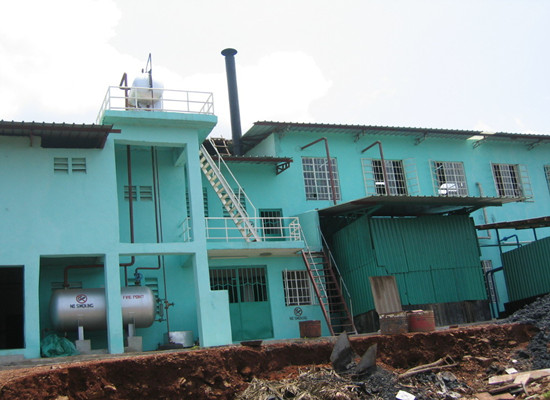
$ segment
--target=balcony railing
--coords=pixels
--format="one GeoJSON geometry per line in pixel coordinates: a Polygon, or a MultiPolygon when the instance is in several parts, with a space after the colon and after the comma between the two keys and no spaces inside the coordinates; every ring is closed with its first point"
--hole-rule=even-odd
{"type": "MultiPolygon", "coordinates": [[[[298,241],[302,240],[301,230],[298,217],[283,217],[279,218],[273,217],[269,218],[250,218],[251,223],[255,226],[261,241],[298,241]]],[[[205,218],[207,240],[212,241],[223,241],[228,242],[245,241],[245,240],[233,221],[230,218],[214,217],[205,218]]]]}
{"type": "Polygon", "coordinates": [[[190,113],[214,115],[213,93],[207,92],[187,91],[179,90],[139,88],[120,86],[110,86],[108,89],[97,118],[97,123],[101,123],[102,116],[106,110],[135,110],[159,112],[190,113]]]}

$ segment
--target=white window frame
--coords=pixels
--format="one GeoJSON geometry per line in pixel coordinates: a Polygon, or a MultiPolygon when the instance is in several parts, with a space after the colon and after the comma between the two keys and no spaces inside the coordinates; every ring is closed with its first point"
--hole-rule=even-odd
{"type": "MultiPolygon", "coordinates": [[[[388,195],[385,185],[382,169],[382,159],[362,158],[362,169],[365,187],[367,195],[388,195]]],[[[389,190],[389,196],[405,196],[409,195],[408,176],[405,166],[404,160],[391,160],[385,159],[384,163],[386,167],[386,174],[389,190]]],[[[414,176],[409,177],[414,180],[414,176]]]]}
{"type": "Polygon", "coordinates": [[[464,163],[460,161],[431,161],[431,167],[434,190],[434,194],[438,196],[449,197],[467,197],[469,193],[464,167],[464,163]]]}
{"type": "Polygon", "coordinates": [[[282,273],[284,294],[286,306],[293,306],[316,305],[316,296],[309,276],[307,270],[288,270],[284,269],[282,273]]]}
{"type": "Polygon", "coordinates": [[[491,167],[497,196],[504,198],[522,198],[531,199],[533,196],[529,179],[525,165],[517,164],[491,163],[491,167]]]}
{"type": "MultiPolygon", "coordinates": [[[[334,200],[333,198],[330,179],[330,175],[328,169],[327,157],[303,157],[302,160],[304,184],[306,196],[306,200],[334,200]]],[[[334,183],[336,200],[340,200],[341,198],[340,187],[338,173],[337,160],[331,157],[331,166],[334,183]]]]}

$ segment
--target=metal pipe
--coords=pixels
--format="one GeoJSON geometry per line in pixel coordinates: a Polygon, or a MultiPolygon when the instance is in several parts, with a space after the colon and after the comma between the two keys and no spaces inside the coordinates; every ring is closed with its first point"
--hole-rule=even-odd
{"type": "MultiPolygon", "coordinates": [[[[496,312],[494,312],[494,316],[498,319],[499,309],[498,303],[499,303],[497,287],[496,287],[494,279],[494,273],[503,270],[503,267],[498,267],[493,269],[492,269],[485,272],[485,280],[489,286],[489,275],[491,275],[491,281],[495,296],[495,298],[496,312]]],[[[491,303],[491,310],[493,313],[492,301],[491,303]]],[[[491,297],[490,294],[489,292],[489,296],[491,297]]],[[[490,285],[489,288],[490,290],[490,285]]]]}
{"type": "Polygon", "coordinates": [[[301,150],[311,146],[321,141],[325,141],[325,147],[327,158],[327,166],[329,174],[329,178],[331,190],[332,197],[334,205],[338,204],[337,203],[335,184],[332,168],[332,164],[330,156],[328,141],[326,137],[322,137],[302,147],[301,146],[301,150]]]}
{"type": "Polygon", "coordinates": [[[230,110],[233,147],[234,155],[238,156],[242,155],[241,138],[242,134],[241,125],[236,74],[235,61],[234,56],[238,52],[232,48],[226,48],[220,53],[225,57],[226,73],[227,79],[230,110]]]}
{"type": "Polygon", "coordinates": [[[387,179],[387,173],[385,161],[383,153],[382,145],[380,141],[376,141],[361,151],[361,153],[363,153],[374,146],[377,145],[379,146],[379,151],[381,160],[383,177],[385,190],[386,191],[386,195],[390,195],[390,192],[387,179]]]}
{"type": "Polygon", "coordinates": [[[72,269],[77,269],[98,268],[102,268],[105,266],[102,264],[93,264],[89,265],[74,265],[66,266],[64,269],[64,278],[63,287],[68,289],[69,285],[68,272],[72,269]]]}
{"type": "MultiPolygon", "coordinates": [[[[486,224],[490,223],[488,221],[488,217],[486,207],[482,208],[484,219],[484,223],[486,224]]],[[[477,185],[480,195],[480,197],[484,197],[484,192],[480,182],[476,182],[476,187],[477,185]]],[[[479,239],[492,239],[491,233],[489,229],[487,229],[487,236],[480,236],[476,237],[479,239]]]]}
{"type": "MultiPolygon", "coordinates": [[[[134,225],[133,202],[133,185],[132,180],[131,157],[131,150],[130,145],[127,145],[127,169],[129,192],[129,214],[130,236],[130,242],[133,243],[135,242],[134,231],[134,225]]],[[[135,256],[131,256],[131,261],[128,263],[120,263],[119,265],[124,268],[125,286],[128,286],[128,277],[127,268],[135,264],[135,256]]]]}

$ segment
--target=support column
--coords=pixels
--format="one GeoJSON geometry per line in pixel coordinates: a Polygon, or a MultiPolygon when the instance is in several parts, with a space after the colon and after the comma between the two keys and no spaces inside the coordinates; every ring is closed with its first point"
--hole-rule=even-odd
{"type": "Polygon", "coordinates": [[[120,275],[119,258],[118,254],[105,254],[104,274],[107,315],[107,336],[109,353],[114,354],[124,353],[124,343],[122,318],[121,297],[121,288],[120,275]]]}
{"type": "Polygon", "coordinates": [[[192,141],[186,145],[187,157],[188,187],[190,200],[191,230],[196,251],[192,258],[195,286],[196,305],[199,336],[201,346],[210,346],[223,345],[232,343],[230,314],[229,313],[229,303],[227,291],[210,291],[210,285],[206,233],[205,229],[202,184],[202,172],[200,168],[198,142],[192,141]]]}
{"type": "Polygon", "coordinates": [[[38,358],[41,356],[40,349],[40,328],[39,287],[40,265],[40,256],[31,259],[25,260],[23,275],[24,279],[24,329],[25,349],[24,354],[25,358],[38,358]]]}

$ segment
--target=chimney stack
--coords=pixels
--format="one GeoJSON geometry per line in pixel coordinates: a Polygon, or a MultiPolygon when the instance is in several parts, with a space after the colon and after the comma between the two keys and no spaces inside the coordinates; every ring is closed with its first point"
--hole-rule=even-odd
{"type": "Polygon", "coordinates": [[[242,134],[241,127],[240,115],[237,86],[235,62],[234,55],[238,53],[235,49],[227,48],[222,51],[221,53],[225,58],[227,80],[230,109],[233,146],[233,153],[238,156],[242,155],[241,138],[242,134]]]}

